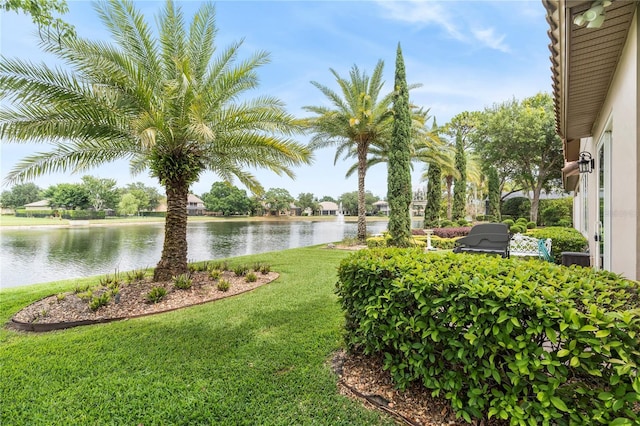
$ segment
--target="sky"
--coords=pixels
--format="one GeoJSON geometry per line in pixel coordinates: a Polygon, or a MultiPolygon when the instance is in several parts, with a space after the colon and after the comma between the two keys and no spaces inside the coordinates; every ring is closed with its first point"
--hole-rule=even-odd
{"type": "MultiPolygon", "coordinates": [[[[463,111],[478,111],[514,98],[521,99],[543,92],[551,92],[551,76],[545,10],[540,0],[488,1],[418,1],[220,1],[216,2],[217,44],[221,49],[243,39],[240,60],[260,51],[270,52],[270,63],[258,69],[260,87],[247,94],[254,96],[273,95],[281,99],[290,113],[300,117],[308,116],[303,106],[330,105],[311,80],[339,91],[330,68],[345,78],[354,64],[371,75],[378,60],[384,61],[384,94],[392,90],[397,43],[402,46],[408,83],[423,84],[410,92],[411,103],[427,108],[441,126],[463,111]]],[[[264,170],[252,171],[265,188],[286,188],[294,198],[302,192],[337,198],[343,193],[357,190],[357,177],[344,178],[355,159],[339,160],[334,164],[335,148],[328,147],[315,151],[313,164],[294,168],[295,180],[264,170]]],[[[60,65],[55,59],[40,52],[36,27],[27,16],[1,11],[0,16],[0,52],[5,57],[60,65]]],[[[140,182],[164,192],[158,182],[146,173],[130,175],[128,161],[117,161],[81,174],[60,173],[45,175],[32,182],[44,189],[53,184],[80,182],[82,175],[116,179],[119,188],[131,182],[140,182]]],[[[108,35],[89,1],[69,0],[69,13],[62,17],[75,26],[78,36],[109,41],[108,35]]],[[[34,152],[47,152],[47,144],[9,143],[2,139],[0,170],[3,191],[10,188],[3,178],[23,158],[34,152]]],[[[381,198],[386,198],[387,165],[381,164],[368,169],[365,188],[381,198]]],[[[136,1],[136,7],[144,12],[150,25],[155,28],[155,18],[164,3],[156,1],[136,1]]],[[[197,196],[209,191],[213,183],[222,179],[208,171],[190,189],[197,196]]],[[[189,22],[201,1],[177,1],[189,22]]],[[[425,186],[421,179],[424,165],[414,163],[412,177],[413,190],[425,186]]],[[[301,142],[308,143],[309,135],[296,137],[301,142]]]]}

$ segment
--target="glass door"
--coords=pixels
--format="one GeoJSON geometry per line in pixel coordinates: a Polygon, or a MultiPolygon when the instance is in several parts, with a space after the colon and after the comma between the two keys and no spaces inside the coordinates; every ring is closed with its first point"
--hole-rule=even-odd
{"type": "Polygon", "coordinates": [[[610,211],[611,207],[610,202],[611,193],[610,180],[610,171],[609,166],[610,160],[611,130],[605,132],[601,141],[598,146],[597,159],[598,168],[597,173],[598,203],[598,213],[595,234],[596,241],[595,266],[599,269],[610,269],[610,211]]]}

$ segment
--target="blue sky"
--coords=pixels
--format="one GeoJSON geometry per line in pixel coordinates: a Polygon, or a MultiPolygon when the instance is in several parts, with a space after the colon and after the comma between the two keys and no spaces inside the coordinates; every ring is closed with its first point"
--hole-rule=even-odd
{"type": "MultiPolygon", "coordinates": [[[[429,109],[439,124],[444,124],[459,112],[480,110],[513,98],[521,99],[538,93],[552,91],[547,30],[544,8],[539,0],[496,1],[224,1],[216,2],[218,34],[217,44],[222,47],[244,38],[242,50],[244,59],[257,51],[270,51],[271,63],[259,69],[261,85],[252,95],[275,95],[285,102],[289,111],[298,116],[306,116],[302,106],[327,104],[326,98],[309,82],[314,81],[338,89],[329,67],[346,77],[353,64],[370,74],[378,60],[384,60],[385,92],[389,91],[393,82],[396,46],[402,44],[408,83],[422,83],[422,87],[411,91],[411,102],[429,109]]],[[[358,189],[355,176],[348,179],[344,177],[353,160],[341,161],[334,165],[334,148],[327,148],[316,151],[313,165],[297,168],[295,181],[263,170],[254,172],[265,188],[284,187],[296,198],[300,192],[311,192],[318,196],[335,196],[358,189]]],[[[28,17],[2,11],[0,17],[0,50],[3,56],[55,63],[39,50],[36,29],[28,17]]],[[[79,36],[97,39],[108,38],[89,1],[70,1],[66,20],[75,26],[79,36]]],[[[159,184],[146,174],[130,175],[127,162],[111,163],[83,174],[116,179],[119,187],[137,181],[160,188],[159,184]]],[[[21,159],[32,152],[48,150],[46,145],[11,144],[1,141],[1,178],[21,159]]],[[[378,165],[368,170],[366,188],[382,198],[386,196],[386,165],[378,165]]],[[[79,182],[82,175],[52,174],[33,181],[42,188],[62,182],[79,182]]],[[[163,2],[138,0],[137,7],[144,12],[152,26],[163,2]]],[[[209,190],[218,177],[207,172],[192,188],[192,192],[199,195],[209,190]]],[[[200,1],[178,1],[188,18],[198,8],[200,1]]],[[[421,164],[415,164],[412,177],[414,189],[420,186],[421,164]]],[[[309,137],[301,136],[299,140],[305,143],[309,137]]]]}

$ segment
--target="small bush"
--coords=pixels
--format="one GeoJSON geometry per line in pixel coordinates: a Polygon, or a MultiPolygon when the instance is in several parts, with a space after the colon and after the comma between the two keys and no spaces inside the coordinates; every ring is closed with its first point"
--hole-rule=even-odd
{"type": "Polygon", "coordinates": [[[366,244],[368,248],[385,247],[386,247],[387,243],[385,238],[383,237],[371,237],[366,239],[366,244]]]}
{"type": "Polygon", "coordinates": [[[192,263],[188,264],[188,268],[191,273],[196,272],[204,272],[209,270],[209,266],[208,262],[204,261],[206,262],[200,262],[192,263]]]}
{"type": "Polygon", "coordinates": [[[530,222],[527,222],[526,227],[527,225],[527,229],[532,229],[536,228],[536,223],[532,221],[528,221],[530,222]]]}
{"type": "Polygon", "coordinates": [[[519,217],[515,222],[515,224],[522,224],[526,225],[529,222],[528,219],[527,219],[523,217],[519,217]]]}
{"type": "Polygon", "coordinates": [[[529,199],[525,197],[514,197],[506,200],[502,202],[500,210],[501,210],[502,216],[521,217],[529,217],[531,209],[531,203],[529,199]]]}
{"type": "Polygon", "coordinates": [[[542,225],[549,226],[571,226],[573,217],[573,197],[566,197],[559,199],[550,199],[540,200],[539,213],[539,221],[542,225]]]}
{"type": "Polygon", "coordinates": [[[233,268],[233,270],[234,274],[239,277],[244,276],[246,275],[249,270],[249,267],[246,265],[238,265],[233,268]]]}
{"type": "Polygon", "coordinates": [[[131,284],[138,281],[143,281],[145,278],[147,271],[146,269],[139,269],[131,271],[130,271],[126,273],[126,283],[131,284]]]}
{"type": "Polygon", "coordinates": [[[640,380],[637,367],[640,363],[640,284],[608,272],[576,267],[565,267],[535,260],[507,259],[478,255],[426,254],[414,249],[376,249],[356,252],[341,262],[338,271],[337,293],[346,317],[346,341],[348,349],[381,356],[396,385],[403,388],[416,381],[449,400],[457,415],[467,420],[497,417],[518,424],[605,424],[628,425],[639,424],[640,416],[635,405],[640,399],[640,380]]]}
{"type": "Polygon", "coordinates": [[[511,226],[510,225],[509,232],[513,234],[519,233],[523,233],[526,231],[527,227],[520,224],[515,224],[511,226]]]}
{"type": "Polygon", "coordinates": [[[214,269],[209,271],[209,279],[211,280],[215,280],[219,279],[222,273],[221,271],[217,269],[214,269]]]}
{"type": "Polygon", "coordinates": [[[74,289],[74,293],[76,294],[86,292],[90,289],[90,285],[88,284],[83,284],[81,285],[76,285],[74,289]]]}
{"type": "Polygon", "coordinates": [[[509,227],[513,226],[515,223],[515,221],[511,219],[506,219],[501,222],[509,227]]]}
{"type": "Polygon", "coordinates": [[[228,291],[231,285],[229,281],[224,279],[221,279],[217,284],[217,289],[224,292],[228,291]]]}
{"type": "Polygon", "coordinates": [[[458,238],[441,238],[436,236],[432,236],[431,241],[432,247],[443,250],[450,250],[454,248],[455,247],[455,243],[458,238]]]}
{"type": "Polygon", "coordinates": [[[109,303],[111,295],[110,292],[105,292],[100,295],[101,296],[96,296],[92,297],[89,303],[89,308],[93,311],[95,311],[101,307],[106,305],[109,303]]]}
{"type": "Polygon", "coordinates": [[[248,272],[245,277],[245,281],[249,283],[256,282],[257,280],[257,275],[253,272],[248,272]]]}
{"type": "Polygon", "coordinates": [[[166,296],[167,292],[166,288],[158,286],[157,287],[153,287],[146,296],[146,300],[150,303],[154,303],[154,304],[159,302],[166,296]]]}
{"type": "Polygon", "coordinates": [[[433,235],[443,238],[449,238],[460,237],[468,235],[472,227],[450,227],[446,228],[435,228],[433,235]]]}
{"type": "Polygon", "coordinates": [[[192,284],[192,280],[189,274],[182,274],[177,276],[173,277],[173,284],[176,288],[184,290],[191,288],[192,284]]]}
{"type": "Polygon", "coordinates": [[[527,235],[540,239],[552,238],[552,255],[556,264],[562,264],[562,258],[561,253],[565,251],[570,252],[581,252],[587,247],[587,240],[580,232],[573,228],[565,227],[547,227],[545,228],[538,228],[527,231],[527,235]]]}
{"type": "Polygon", "coordinates": [[[215,262],[210,262],[209,265],[209,269],[212,270],[216,270],[225,271],[229,270],[229,266],[227,261],[219,261],[215,262]]]}
{"type": "Polygon", "coordinates": [[[108,274],[107,274],[99,279],[99,284],[100,286],[109,287],[117,286],[118,285],[120,280],[118,272],[117,272],[112,276],[108,274]]]}
{"type": "Polygon", "coordinates": [[[79,299],[83,301],[88,302],[92,299],[93,295],[93,291],[91,289],[87,290],[87,291],[79,293],[76,294],[79,299]]]}
{"type": "Polygon", "coordinates": [[[464,227],[469,225],[469,222],[465,219],[460,219],[456,221],[456,224],[461,227],[464,227]]]}
{"type": "Polygon", "coordinates": [[[262,264],[260,267],[259,272],[263,274],[264,275],[269,274],[271,271],[271,266],[267,264],[262,264]]]}
{"type": "Polygon", "coordinates": [[[64,301],[66,298],[66,294],[62,293],[58,293],[56,296],[56,300],[59,302],[64,301]]]}
{"type": "Polygon", "coordinates": [[[452,227],[454,224],[452,221],[448,220],[441,220],[439,226],[442,228],[452,227]]]}

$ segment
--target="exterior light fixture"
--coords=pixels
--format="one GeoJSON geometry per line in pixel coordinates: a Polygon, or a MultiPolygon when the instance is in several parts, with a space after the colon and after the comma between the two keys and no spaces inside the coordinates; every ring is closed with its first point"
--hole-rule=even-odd
{"type": "Polygon", "coordinates": [[[591,173],[593,170],[595,165],[595,161],[589,152],[584,151],[579,153],[579,160],[577,161],[579,168],[579,173],[591,173]]]}
{"type": "Polygon", "coordinates": [[[580,14],[576,15],[573,21],[575,25],[582,26],[586,24],[586,28],[599,28],[603,23],[605,19],[605,8],[612,4],[612,0],[597,0],[592,3],[592,7],[580,14]]]}

